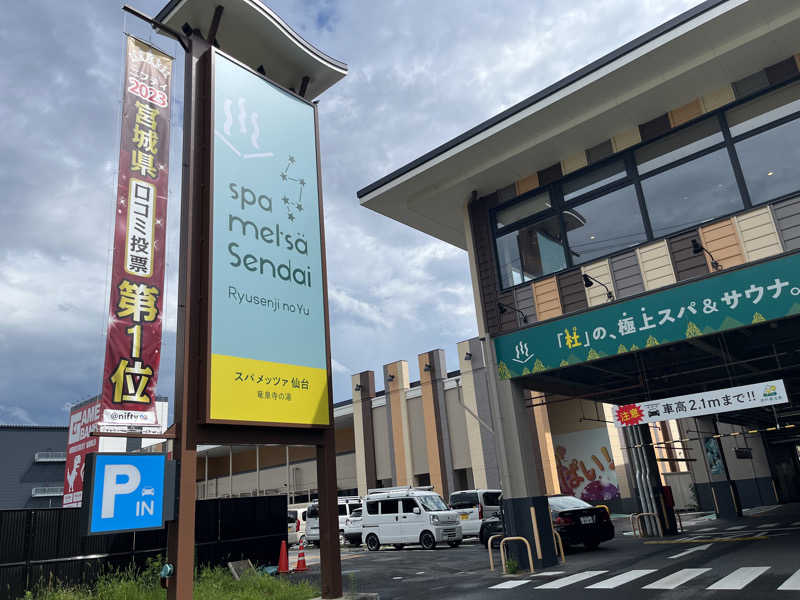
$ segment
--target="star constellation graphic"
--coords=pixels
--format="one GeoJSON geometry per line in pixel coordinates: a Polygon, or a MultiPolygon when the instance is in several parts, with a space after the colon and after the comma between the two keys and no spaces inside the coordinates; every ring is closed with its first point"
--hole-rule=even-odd
{"type": "Polygon", "coordinates": [[[303,212],[304,208],[302,202],[303,187],[307,184],[304,178],[297,178],[289,176],[289,171],[296,163],[296,159],[290,155],[286,166],[280,174],[281,180],[285,182],[292,182],[297,185],[297,192],[296,201],[293,201],[286,193],[282,197],[282,201],[287,211],[287,215],[290,222],[294,222],[295,218],[295,212],[303,212]]]}

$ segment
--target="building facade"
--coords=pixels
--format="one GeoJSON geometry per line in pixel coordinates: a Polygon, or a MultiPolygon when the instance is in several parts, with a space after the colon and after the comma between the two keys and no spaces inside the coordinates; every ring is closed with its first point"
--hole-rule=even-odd
{"type": "MultiPolygon", "coordinates": [[[[796,136],[800,128],[800,4],[788,1],[708,0],[357,192],[362,205],[464,249],[468,253],[479,328],[492,374],[487,396],[492,415],[504,434],[495,439],[505,498],[538,504],[549,488],[540,422],[566,398],[589,402],[607,419],[622,422],[622,448],[627,448],[635,496],[644,511],[657,513],[660,530],[675,528],[659,464],[684,465],[667,478],[690,478],[697,503],[726,515],[740,514],[743,506],[798,499],[800,438],[797,434],[797,357],[800,248],[800,177],[796,136]],[[770,406],[751,405],[724,390],[762,384],[774,396],[773,380],[788,391],[784,402],[770,406]],[[695,417],[682,397],[689,394],[720,409],[695,417]],[[644,417],[659,417],[658,424],[638,425],[644,417]]],[[[538,522],[543,540],[549,537],[549,524],[538,522]]]]}
{"type": "Polygon", "coordinates": [[[4,482],[0,489],[0,509],[45,508],[56,508],[61,506],[62,498],[68,431],[68,427],[29,426],[16,425],[1,425],[0,430],[0,454],[3,458],[0,468],[0,481],[4,482]]]}

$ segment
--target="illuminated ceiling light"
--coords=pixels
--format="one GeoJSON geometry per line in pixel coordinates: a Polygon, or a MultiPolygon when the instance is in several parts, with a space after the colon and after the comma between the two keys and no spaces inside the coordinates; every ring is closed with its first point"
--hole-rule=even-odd
{"type": "Polygon", "coordinates": [[[590,240],[594,240],[596,236],[594,235],[590,235],[589,238],[590,240]]]}
{"type": "Polygon", "coordinates": [[[773,176],[774,174],[774,172],[772,171],[770,171],[766,174],[769,176],[773,176]]]}

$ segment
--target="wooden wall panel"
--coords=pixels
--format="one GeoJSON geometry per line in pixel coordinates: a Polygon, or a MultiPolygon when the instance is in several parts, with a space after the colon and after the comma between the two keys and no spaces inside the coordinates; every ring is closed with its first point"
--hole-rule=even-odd
{"type": "Polygon", "coordinates": [[[787,251],[794,250],[800,248],[800,198],[793,198],[773,205],[773,212],[776,224],[783,244],[783,248],[787,251]]]}
{"type": "Polygon", "coordinates": [[[705,253],[694,254],[692,244],[692,240],[696,240],[700,244],[700,237],[697,230],[694,230],[669,238],[668,245],[677,280],[682,281],[704,275],[709,272],[709,268],[705,258],[705,253]]]}
{"type": "Polygon", "coordinates": [[[560,274],[556,277],[558,284],[558,290],[561,302],[561,307],[564,314],[586,310],[588,306],[582,275],[580,269],[574,269],[560,274]]]}
{"type": "Polygon", "coordinates": [[[556,317],[561,315],[562,311],[557,282],[554,276],[534,282],[532,285],[533,295],[535,303],[537,316],[540,321],[556,317]]]}
{"type": "MultiPolygon", "coordinates": [[[[582,267],[582,272],[603,283],[611,290],[612,294],[616,295],[610,264],[608,260],[602,260],[582,267]]],[[[609,302],[606,290],[601,286],[596,283],[585,289],[585,292],[589,306],[597,306],[609,302]]],[[[638,264],[636,270],[638,274],[638,264]]]]}
{"type": "Polygon", "coordinates": [[[737,226],[747,262],[754,261],[780,253],[782,249],[780,241],[772,216],[771,209],[767,206],[733,217],[737,226]]]}
{"type": "Polygon", "coordinates": [[[479,279],[478,286],[484,310],[485,326],[490,335],[498,335],[501,331],[500,315],[497,307],[498,297],[498,277],[495,259],[492,234],[489,221],[489,209],[497,204],[497,193],[477,199],[469,205],[469,209],[475,254],[477,275],[479,279]]]}
{"type": "Polygon", "coordinates": [[[661,240],[652,244],[640,247],[636,249],[637,254],[643,278],[644,286],[647,291],[651,290],[675,283],[676,279],[666,240],[661,240]]]}
{"type": "Polygon", "coordinates": [[[631,251],[611,257],[609,261],[611,269],[612,278],[614,283],[615,295],[616,299],[632,296],[641,293],[645,291],[642,275],[637,255],[635,251],[631,251]]]}
{"type": "MultiPolygon", "coordinates": [[[[720,264],[724,270],[745,263],[743,252],[737,231],[732,219],[727,219],[699,228],[701,243],[714,257],[720,264]]],[[[711,259],[706,255],[706,261],[709,268],[711,259]]]]}
{"type": "Polygon", "coordinates": [[[534,323],[537,319],[537,315],[533,297],[532,286],[528,285],[523,286],[519,286],[513,289],[514,305],[527,316],[528,323],[534,323]]]}

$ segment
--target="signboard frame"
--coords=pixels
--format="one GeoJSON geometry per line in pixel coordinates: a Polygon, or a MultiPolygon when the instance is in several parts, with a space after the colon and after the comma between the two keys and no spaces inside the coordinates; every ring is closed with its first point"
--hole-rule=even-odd
{"type": "Polygon", "coordinates": [[[84,486],[84,501],[80,509],[80,523],[79,530],[88,536],[107,535],[130,532],[161,530],[166,526],[167,522],[175,520],[176,516],[176,492],[177,464],[175,460],[170,460],[167,453],[148,453],[134,454],[122,452],[94,452],[87,455],[85,471],[86,475],[84,486]],[[95,532],[91,530],[92,516],[94,501],[94,480],[97,456],[163,456],[164,462],[163,503],[161,525],[157,527],[147,527],[95,532]]]}
{"type": "Polygon", "coordinates": [[[202,118],[206,120],[207,144],[205,150],[206,155],[202,158],[207,170],[203,178],[205,185],[204,217],[202,230],[206,240],[203,249],[204,268],[202,273],[204,293],[201,298],[201,317],[204,321],[205,330],[202,334],[202,347],[204,370],[202,374],[203,383],[198,414],[201,423],[205,425],[239,425],[249,427],[273,427],[283,429],[306,429],[319,430],[333,427],[332,375],[326,251],[320,150],[318,109],[317,104],[286,88],[231,56],[212,46],[205,58],[208,64],[204,66],[208,77],[209,98],[202,118]],[[298,422],[216,419],[211,417],[212,294],[213,270],[214,152],[215,71],[214,63],[217,58],[229,61],[252,76],[307,105],[313,110],[314,132],[314,151],[316,167],[317,206],[318,210],[321,271],[319,275],[321,282],[325,352],[327,411],[327,423],[318,424],[298,422]]]}

